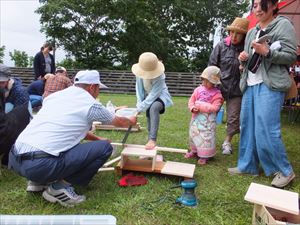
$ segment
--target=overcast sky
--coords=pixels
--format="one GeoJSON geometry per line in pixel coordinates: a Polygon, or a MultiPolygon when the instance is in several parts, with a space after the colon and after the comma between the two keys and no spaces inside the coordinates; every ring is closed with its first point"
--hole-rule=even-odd
{"type": "MultiPolygon", "coordinates": [[[[34,56],[38,52],[45,41],[46,40],[45,35],[40,32],[39,14],[33,13],[40,5],[38,0],[0,0],[0,46],[5,46],[5,52],[4,63],[9,66],[14,66],[14,64],[11,60],[9,56],[9,52],[13,52],[14,49],[21,51],[25,51],[29,56],[34,56]]],[[[58,49],[56,52],[56,61],[60,61],[65,58],[64,54],[62,50],[58,49]]]]}

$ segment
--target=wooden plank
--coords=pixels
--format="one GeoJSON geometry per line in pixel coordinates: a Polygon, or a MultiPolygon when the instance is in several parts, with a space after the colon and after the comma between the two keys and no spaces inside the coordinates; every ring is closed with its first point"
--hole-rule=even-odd
{"type": "Polygon", "coordinates": [[[184,177],[191,178],[193,178],[195,169],[195,164],[182,163],[178,162],[167,161],[161,171],[162,174],[172,175],[184,177]]]}
{"type": "Polygon", "coordinates": [[[125,147],[121,154],[121,168],[123,168],[126,163],[125,159],[126,160],[128,160],[128,156],[149,157],[151,157],[152,158],[151,171],[154,171],[155,166],[156,162],[156,158],[157,152],[156,150],[147,150],[143,148],[125,147]]]}
{"type": "Polygon", "coordinates": [[[140,156],[151,157],[155,157],[157,153],[157,151],[155,150],[147,150],[143,148],[139,148],[128,146],[126,147],[125,147],[121,153],[122,155],[135,156],[140,156]]]}
{"type": "Polygon", "coordinates": [[[186,149],[179,149],[175,148],[161,147],[157,146],[156,149],[157,147],[157,151],[173,152],[176,153],[186,153],[189,151],[186,149]]]}
{"type": "Polygon", "coordinates": [[[279,189],[259,184],[253,183],[252,182],[244,198],[247,201],[257,204],[262,205],[279,210],[293,214],[298,215],[299,213],[299,202],[298,204],[299,195],[298,193],[279,189]]]}
{"type": "Polygon", "coordinates": [[[113,171],[116,169],[113,167],[109,167],[105,168],[100,168],[99,167],[98,172],[109,171],[113,171]]]}
{"type": "Polygon", "coordinates": [[[155,165],[154,169],[152,171],[152,160],[140,159],[127,159],[126,163],[121,168],[121,161],[117,166],[117,170],[124,170],[133,171],[148,172],[161,173],[161,171],[165,164],[165,162],[159,161],[156,162],[155,165]]]}
{"type": "MultiPolygon", "coordinates": [[[[126,131],[129,129],[125,127],[116,127],[112,125],[95,125],[95,128],[98,130],[113,130],[122,131],[126,131]]],[[[142,128],[140,127],[132,127],[131,132],[139,132],[142,128]]]]}
{"type": "Polygon", "coordinates": [[[121,160],[121,156],[119,156],[107,162],[102,166],[105,167],[109,166],[118,161],[121,160]]]}
{"type": "MultiPolygon", "coordinates": [[[[186,149],[179,149],[175,148],[161,147],[157,146],[152,150],[160,151],[170,152],[179,153],[186,153],[189,151],[186,149]]],[[[121,143],[111,143],[111,145],[116,146],[122,146],[127,147],[140,148],[145,149],[145,145],[128,144],[124,144],[124,145],[121,143]]],[[[147,150],[147,151],[151,151],[151,150],[147,150]]]]}

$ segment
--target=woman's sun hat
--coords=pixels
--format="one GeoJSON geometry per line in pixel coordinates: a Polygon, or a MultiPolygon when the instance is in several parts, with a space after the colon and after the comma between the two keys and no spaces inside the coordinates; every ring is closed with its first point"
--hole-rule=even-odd
{"type": "Polygon", "coordinates": [[[202,73],[200,76],[201,78],[205,78],[206,79],[213,84],[218,85],[216,84],[221,84],[220,79],[220,69],[218,67],[214,66],[208,66],[202,73]]]}
{"type": "Polygon", "coordinates": [[[164,73],[165,69],[164,65],[160,62],[155,54],[150,52],[145,52],[145,53],[140,54],[138,63],[134,64],[132,67],[132,73],[136,76],[140,77],[144,79],[153,79],[159,76],[164,73]]]}
{"type": "Polygon", "coordinates": [[[235,31],[239,33],[246,34],[248,30],[249,22],[249,20],[245,18],[236,17],[234,21],[233,21],[231,25],[227,26],[226,30],[227,29],[229,31],[235,31]]]}

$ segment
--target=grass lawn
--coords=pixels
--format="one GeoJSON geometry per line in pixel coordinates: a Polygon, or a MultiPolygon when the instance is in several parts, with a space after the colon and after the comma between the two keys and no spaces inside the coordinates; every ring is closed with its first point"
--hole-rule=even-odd
{"type": "MultiPolygon", "coordinates": [[[[243,200],[244,196],[251,182],[270,185],[273,177],[265,177],[262,173],[260,177],[244,176],[232,176],[227,173],[227,168],[236,166],[238,154],[238,145],[239,137],[237,136],[233,139],[234,154],[230,156],[222,156],[220,147],[225,136],[225,124],[217,126],[217,142],[218,152],[214,159],[209,161],[208,165],[202,167],[196,166],[194,177],[198,184],[195,191],[200,203],[195,209],[174,204],[175,200],[184,192],[181,188],[169,189],[180,182],[180,178],[150,174],[144,174],[148,180],[148,185],[136,187],[119,187],[117,181],[121,178],[113,172],[104,172],[98,173],[88,187],[76,187],[76,192],[87,195],[87,201],[73,208],[66,208],[56,204],[52,204],[44,200],[40,194],[32,194],[25,192],[27,180],[6,169],[1,169],[0,182],[0,214],[83,214],[109,214],[115,216],[118,224],[203,224],[250,225],[251,221],[253,205],[243,200]]],[[[188,97],[174,97],[174,106],[167,109],[165,114],[161,118],[158,140],[158,146],[188,149],[188,128],[191,115],[187,108],[188,97]]],[[[289,159],[297,176],[293,183],[286,189],[300,193],[300,125],[299,121],[294,124],[288,123],[287,114],[283,112],[282,119],[282,136],[287,149],[289,159]]],[[[100,94],[100,101],[104,103],[111,99],[114,105],[127,105],[134,108],[136,99],[134,95],[116,95],[100,94]]],[[[128,138],[127,143],[134,144],[145,144],[147,140],[147,133],[145,129],[141,132],[131,133],[128,138]]],[[[97,131],[98,135],[109,138],[114,142],[121,142],[125,133],[121,131],[97,131]]],[[[173,153],[162,153],[165,160],[177,161],[191,163],[196,163],[195,159],[184,159],[183,154],[173,153]]],[[[139,119],[141,126],[146,127],[146,117],[144,113],[139,119]]]]}

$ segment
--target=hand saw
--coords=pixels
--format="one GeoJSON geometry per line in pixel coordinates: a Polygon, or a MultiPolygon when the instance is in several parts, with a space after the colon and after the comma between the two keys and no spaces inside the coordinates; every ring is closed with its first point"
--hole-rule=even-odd
{"type": "Polygon", "coordinates": [[[132,128],[132,126],[131,124],[128,128],[128,130],[126,132],[124,137],[122,141],[122,146],[124,147],[125,144],[128,138],[130,132],[132,128]]]}

